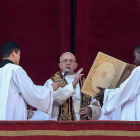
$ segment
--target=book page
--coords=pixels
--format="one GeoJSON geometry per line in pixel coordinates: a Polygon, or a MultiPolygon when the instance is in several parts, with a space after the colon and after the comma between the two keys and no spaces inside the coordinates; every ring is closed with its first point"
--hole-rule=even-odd
{"type": "Polygon", "coordinates": [[[117,86],[121,76],[127,64],[127,63],[124,62],[110,56],[103,53],[99,52],[92,66],[84,84],[82,88],[81,92],[89,95],[94,97],[94,96],[100,92],[100,90],[96,87],[109,88],[115,88],[117,86]]]}

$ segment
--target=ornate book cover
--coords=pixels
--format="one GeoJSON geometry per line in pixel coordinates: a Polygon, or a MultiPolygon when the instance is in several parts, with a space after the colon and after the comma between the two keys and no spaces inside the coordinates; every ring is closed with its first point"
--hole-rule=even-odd
{"type": "Polygon", "coordinates": [[[124,62],[110,56],[103,53],[99,52],[91,68],[84,84],[81,90],[81,92],[89,95],[94,97],[95,95],[99,93],[100,90],[97,87],[107,88],[112,89],[117,87],[124,81],[128,78],[131,73],[131,72],[135,67],[134,65],[128,64],[124,62]]]}

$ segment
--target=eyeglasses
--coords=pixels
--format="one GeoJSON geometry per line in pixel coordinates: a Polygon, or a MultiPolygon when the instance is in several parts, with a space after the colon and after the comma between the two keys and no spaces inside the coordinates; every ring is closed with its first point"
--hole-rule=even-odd
{"type": "Polygon", "coordinates": [[[72,59],[67,60],[69,59],[67,59],[63,59],[65,60],[61,61],[61,63],[65,63],[70,62],[68,63],[73,63],[75,61],[72,59]]]}

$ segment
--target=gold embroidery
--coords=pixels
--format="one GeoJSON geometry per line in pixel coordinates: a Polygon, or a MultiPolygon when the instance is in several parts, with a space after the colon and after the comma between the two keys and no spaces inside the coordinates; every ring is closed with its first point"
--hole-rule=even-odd
{"type": "MultiPolygon", "coordinates": [[[[73,106],[73,101],[71,96],[68,100],[67,98],[67,102],[66,100],[60,107],[58,119],[60,121],[69,121],[76,120],[76,118],[73,106]]],[[[81,107],[84,107],[90,105],[91,97],[89,95],[81,93],[81,107]]],[[[62,78],[62,76],[60,72],[58,72],[53,75],[51,79],[55,82],[59,82],[62,78]]],[[[63,88],[63,87],[67,85],[67,81],[65,79],[61,84],[60,86],[63,88]]],[[[81,87],[82,87],[85,81],[85,78],[81,78],[79,82],[80,82],[81,87]]],[[[88,119],[86,116],[85,118],[81,118],[81,120],[86,120],[88,119]]]]}
{"type": "MultiPolygon", "coordinates": [[[[89,105],[90,105],[91,99],[91,97],[89,95],[82,93],[82,103],[81,107],[85,107],[89,105]]],[[[81,87],[82,87],[85,81],[85,78],[81,79],[80,80],[81,87]]],[[[88,117],[81,117],[81,120],[88,120],[88,117]]]]}
{"type": "MultiPolygon", "coordinates": [[[[74,109],[72,109],[73,108],[72,103],[72,97],[68,98],[70,99],[66,99],[68,100],[64,102],[59,108],[59,113],[58,120],[61,121],[71,121],[75,120],[74,117],[75,116],[73,110],[74,109]],[[72,105],[72,107],[71,109],[71,107],[72,105]]],[[[60,72],[56,72],[58,73],[54,74],[54,76],[52,76],[52,80],[56,82],[59,82],[62,78],[63,77],[60,72]]],[[[60,86],[63,88],[66,84],[67,86],[67,81],[65,80],[64,79],[60,86]]]]}
{"type": "MultiPolygon", "coordinates": [[[[50,78],[55,82],[59,82],[62,78],[62,76],[60,72],[58,72],[54,74],[55,75],[50,78]]],[[[60,87],[63,87],[67,84],[65,80],[64,79],[60,85],[60,87]]]]}
{"type": "Polygon", "coordinates": [[[72,111],[71,113],[70,103],[71,105],[71,99],[69,98],[70,99],[66,99],[68,100],[64,102],[60,107],[61,114],[58,116],[58,120],[61,121],[72,121],[73,119],[73,115],[72,117],[73,113],[72,111]]]}
{"type": "Polygon", "coordinates": [[[12,137],[12,136],[16,137],[21,136],[113,136],[130,137],[140,137],[140,131],[128,131],[122,130],[124,131],[112,130],[80,130],[72,131],[56,130],[24,130],[20,131],[0,131],[0,136],[12,137]]]}

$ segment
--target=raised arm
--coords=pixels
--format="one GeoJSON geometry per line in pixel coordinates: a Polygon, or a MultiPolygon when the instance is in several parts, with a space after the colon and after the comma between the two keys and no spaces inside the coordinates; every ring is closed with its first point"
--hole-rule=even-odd
{"type": "Polygon", "coordinates": [[[106,89],[104,95],[104,100],[102,110],[105,115],[107,115],[111,113],[123,105],[123,104],[132,100],[140,93],[139,91],[140,85],[140,68],[135,68],[130,76],[125,82],[121,84],[120,88],[114,89],[106,89]]]}
{"type": "Polygon", "coordinates": [[[53,94],[50,92],[53,92],[53,90],[52,86],[46,86],[48,87],[43,86],[39,86],[35,85],[32,81],[28,76],[25,71],[21,68],[16,71],[14,79],[15,83],[19,89],[23,97],[28,104],[37,108],[49,114],[51,113],[53,100],[53,94]]]}

